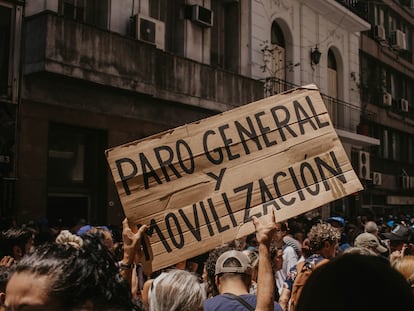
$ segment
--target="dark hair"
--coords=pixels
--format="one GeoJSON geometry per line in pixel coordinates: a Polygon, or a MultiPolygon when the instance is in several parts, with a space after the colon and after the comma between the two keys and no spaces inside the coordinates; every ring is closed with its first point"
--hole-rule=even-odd
{"type": "Polygon", "coordinates": [[[140,310],[132,300],[129,287],[119,273],[119,270],[114,259],[99,237],[93,234],[86,234],[82,236],[84,246],[76,247],[67,243],[62,244],[54,243],[43,244],[36,248],[34,252],[27,255],[16,265],[14,273],[31,273],[35,275],[46,276],[50,278],[50,296],[59,300],[63,306],[67,307],[69,310],[78,307],[88,300],[92,302],[95,310],[140,310]]]}
{"type": "Polygon", "coordinates": [[[283,232],[289,232],[290,230],[290,229],[287,222],[283,221],[284,222],[280,222],[281,230],[283,232]]]}
{"type": "Polygon", "coordinates": [[[11,267],[7,266],[0,266],[0,292],[1,292],[5,293],[6,287],[11,271],[11,267]]]}
{"type": "Polygon", "coordinates": [[[226,245],[223,245],[223,246],[215,248],[214,250],[210,251],[210,252],[205,263],[205,268],[207,275],[207,297],[212,297],[218,295],[219,293],[215,283],[215,270],[216,262],[220,255],[229,250],[233,250],[234,248],[230,246],[226,245]]]}
{"type": "Polygon", "coordinates": [[[25,252],[25,246],[28,241],[33,238],[34,240],[34,230],[27,228],[17,228],[13,227],[1,233],[1,246],[2,252],[1,256],[13,256],[13,247],[18,246],[22,251],[24,255],[25,252]]]}
{"type": "Polygon", "coordinates": [[[314,310],[323,311],[333,310],[338,311],[343,311],[348,310],[359,311],[374,310],[378,311],[387,310],[414,310],[414,296],[411,291],[410,287],[402,275],[390,266],[389,262],[378,256],[374,256],[354,254],[344,254],[332,260],[314,271],[306,282],[297,304],[296,311],[310,311],[314,310]]]}

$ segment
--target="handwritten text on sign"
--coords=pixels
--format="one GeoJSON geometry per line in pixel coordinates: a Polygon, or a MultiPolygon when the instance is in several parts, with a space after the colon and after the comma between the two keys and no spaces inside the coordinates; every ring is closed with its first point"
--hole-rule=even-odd
{"type": "Polygon", "coordinates": [[[176,128],[147,138],[107,150],[107,157],[125,213],[131,223],[151,225],[147,233],[152,245],[144,245],[144,252],[147,260],[152,259],[152,269],[156,270],[205,252],[221,244],[254,232],[254,228],[250,220],[252,215],[260,217],[269,213],[269,209],[274,208],[277,221],[292,217],[362,189],[361,185],[337,136],[318,90],[314,89],[299,88],[291,92],[270,97],[194,123],[176,128]]]}

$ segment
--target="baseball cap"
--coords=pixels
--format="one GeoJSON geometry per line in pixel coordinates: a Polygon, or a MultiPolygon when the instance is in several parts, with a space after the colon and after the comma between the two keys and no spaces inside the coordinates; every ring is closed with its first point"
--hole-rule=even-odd
{"type": "Polygon", "coordinates": [[[338,223],[343,227],[345,224],[344,218],[337,216],[333,216],[335,217],[331,217],[327,219],[328,224],[329,223],[336,222],[338,223]]]}
{"type": "Polygon", "coordinates": [[[94,228],[96,233],[96,231],[109,231],[109,228],[106,226],[99,226],[83,225],[76,233],[76,235],[80,235],[79,236],[91,231],[92,232],[94,228]]]}
{"type": "Polygon", "coordinates": [[[242,252],[234,250],[231,250],[224,253],[217,259],[215,269],[215,274],[217,275],[223,273],[238,273],[251,274],[251,269],[250,260],[248,256],[242,252]],[[235,259],[238,263],[238,266],[226,266],[226,262],[231,259],[235,259]]]}
{"type": "Polygon", "coordinates": [[[92,226],[90,225],[85,225],[81,227],[76,233],[76,235],[80,236],[81,235],[86,233],[92,229],[92,226]]]}
{"type": "Polygon", "coordinates": [[[379,253],[384,253],[388,251],[385,247],[380,244],[376,236],[370,233],[366,232],[360,234],[356,237],[354,242],[354,246],[359,247],[363,247],[372,248],[376,249],[379,253]]]}
{"type": "Polygon", "coordinates": [[[383,233],[383,236],[391,241],[401,241],[406,242],[410,239],[411,233],[411,232],[410,228],[400,224],[398,224],[391,230],[393,231],[389,232],[383,233]]]}

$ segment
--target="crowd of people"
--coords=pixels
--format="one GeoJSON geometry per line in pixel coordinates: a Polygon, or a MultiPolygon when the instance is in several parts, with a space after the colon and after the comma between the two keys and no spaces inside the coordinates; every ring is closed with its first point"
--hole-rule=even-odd
{"type": "Polygon", "coordinates": [[[127,310],[154,311],[175,310],[179,311],[202,310],[206,311],[237,310],[295,311],[300,310],[378,310],[401,309],[414,310],[414,219],[409,215],[390,216],[374,219],[359,217],[353,220],[335,215],[327,219],[308,219],[302,215],[283,221],[276,221],[272,212],[269,217],[253,218],[255,233],[215,248],[193,258],[184,259],[173,266],[157,271],[151,271],[141,263],[141,242],[148,228],[145,224],[133,231],[128,221],[124,220],[119,228],[81,222],[70,228],[49,228],[43,224],[32,223],[18,226],[14,224],[2,228],[0,240],[0,310],[14,311],[21,310],[77,310],[122,311],[127,310]]]}

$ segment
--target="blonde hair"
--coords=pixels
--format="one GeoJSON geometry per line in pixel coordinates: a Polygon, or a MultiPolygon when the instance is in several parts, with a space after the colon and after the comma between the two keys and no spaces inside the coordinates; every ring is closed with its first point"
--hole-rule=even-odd
{"type": "Polygon", "coordinates": [[[401,257],[394,261],[392,265],[396,270],[400,272],[410,285],[414,292],[414,255],[407,255],[409,256],[405,256],[401,257]]]}

